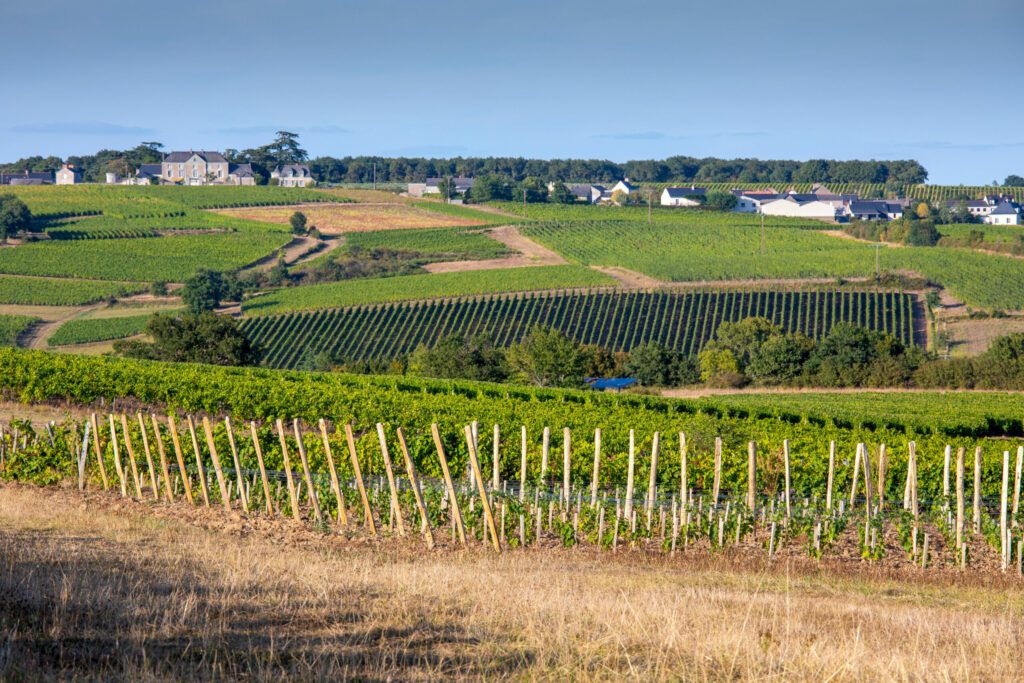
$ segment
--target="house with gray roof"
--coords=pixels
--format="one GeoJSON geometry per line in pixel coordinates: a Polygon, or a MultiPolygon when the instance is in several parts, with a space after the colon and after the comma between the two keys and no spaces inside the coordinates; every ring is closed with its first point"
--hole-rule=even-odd
{"type": "MultiPolygon", "coordinates": [[[[440,194],[439,184],[444,179],[440,177],[431,177],[420,183],[409,183],[407,187],[407,191],[410,196],[419,197],[429,194],[440,194]]],[[[447,179],[451,182],[451,190],[456,194],[464,194],[474,186],[475,182],[475,178],[459,177],[452,177],[447,179]]]]}
{"type": "Polygon", "coordinates": [[[227,182],[230,170],[228,161],[221,153],[213,151],[191,151],[175,151],[168,154],[163,160],[161,166],[161,176],[165,182],[189,185],[223,184],[227,182]]]}
{"type": "Polygon", "coordinates": [[[995,225],[1021,225],[1021,213],[1022,209],[1021,205],[1009,199],[1004,199],[995,206],[991,212],[982,219],[984,224],[995,225]]]}
{"type": "Polygon", "coordinates": [[[287,164],[275,168],[271,173],[271,178],[276,179],[281,187],[306,187],[311,186],[316,183],[308,166],[304,164],[287,164]]]}
{"type": "Polygon", "coordinates": [[[700,206],[705,198],[707,193],[706,188],[701,188],[694,185],[690,187],[666,187],[663,191],[660,198],[660,202],[661,206],[692,207],[700,206]]]}
{"type": "Polygon", "coordinates": [[[31,172],[27,171],[12,173],[0,173],[0,185],[10,185],[14,186],[25,185],[37,185],[52,184],[54,181],[54,174],[48,171],[38,172],[31,172]]]}

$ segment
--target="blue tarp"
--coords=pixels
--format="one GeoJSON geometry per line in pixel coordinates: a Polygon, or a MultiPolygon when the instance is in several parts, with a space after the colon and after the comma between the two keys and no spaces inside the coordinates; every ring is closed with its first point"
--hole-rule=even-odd
{"type": "Polygon", "coordinates": [[[628,388],[636,384],[637,380],[634,378],[585,378],[585,383],[591,388],[598,390],[620,390],[628,388]]]}

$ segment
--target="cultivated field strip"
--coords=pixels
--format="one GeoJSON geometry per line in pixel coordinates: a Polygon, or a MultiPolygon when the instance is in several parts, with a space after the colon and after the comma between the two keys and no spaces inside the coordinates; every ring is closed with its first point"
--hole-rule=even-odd
{"type": "Polygon", "coordinates": [[[446,430],[431,424],[432,449],[410,449],[404,430],[379,423],[364,432],[322,419],[308,425],[297,419],[235,425],[230,418],[157,416],[138,412],[35,426],[18,420],[0,431],[0,478],[44,484],[77,481],[79,490],[100,488],[143,501],[178,500],[235,514],[293,517],[299,523],[351,529],[372,537],[419,537],[428,549],[483,544],[500,553],[509,548],[589,545],[610,551],[641,549],[669,554],[739,548],[766,554],[870,562],[1024,575],[1024,535],[1019,527],[1024,447],[1018,448],[1015,461],[1008,449],[999,458],[985,457],[982,449],[944,447],[941,481],[912,440],[904,453],[858,442],[851,453],[831,441],[814,454],[798,454],[786,438],[780,446],[749,441],[744,449],[727,449],[717,437],[710,452],[694,447],[686,432],[645,434],[629,428],[626,453],[602,445],[602,429],[575,439],[572,430],[543,428],[540,449],[525,425],[509,431],[472,424],[446,430]]]}
{"type": "Polygon", "coordinates": [[[265,361],[271,368],[299,368],[312,355],[326,352],[336,357],[353,360],[389,359],[408,354],[421,345],[431,346],[449,335],[489,335],[501,346],[516,344],[537,324],[554,327],[583,343],[617,350],[628,350],[654,341],[692,356],[700,352],[721,323],[762,315],[788,332],[799,332],[818,340],[827,334],[836,323],[846,322],[890,333],[908,345],[914,343],[915,318],[921,315],[914,296],[895,292],[820,290],[798,291],[614,291],[532,293],[515,296],[493,296],[380,305],[259,317],[242,320],[243,329],[265,352],[265,361]]]}

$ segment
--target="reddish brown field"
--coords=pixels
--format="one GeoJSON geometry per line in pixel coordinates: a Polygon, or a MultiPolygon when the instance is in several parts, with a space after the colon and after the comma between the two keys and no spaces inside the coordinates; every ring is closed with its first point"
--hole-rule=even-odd
{"type": "Polygon", "coordinates": [[[380,230],[474,226],[486,224],[479,219],[435,213],[406,204],[334,204],[326,203],[289,206],[257,207],[218,210],[225,215],[279,224],[287,224],[292,214],[298,210],[306,215],[309,226],[315,226],[322,234],[329,235],[380,230]]]}

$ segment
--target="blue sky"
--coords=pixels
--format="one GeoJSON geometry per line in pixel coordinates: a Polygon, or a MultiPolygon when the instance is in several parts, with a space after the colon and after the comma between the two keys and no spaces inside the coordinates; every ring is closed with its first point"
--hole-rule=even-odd
{"type": "Polygon", "coordinates": [[[933,0],[646,2],[475,1],[203,0],[128,3],[121,0],[0,1],[5,64],[0,77],[5,106],[0,107],[0,160],[35,154],[66,156],[157,139],[170,148],[242,148],[265,143],[279,127],[297,131],[313,156],[360,154],[444,156],[473,155],[607,158],[618,161],[676,155],[777,158],[917,158],[931,171],[930,182],[980,184],[1024,172],[1024,96],[1017,73],[1024,62],[1024,3],[1019,0],[933,0]]]}

